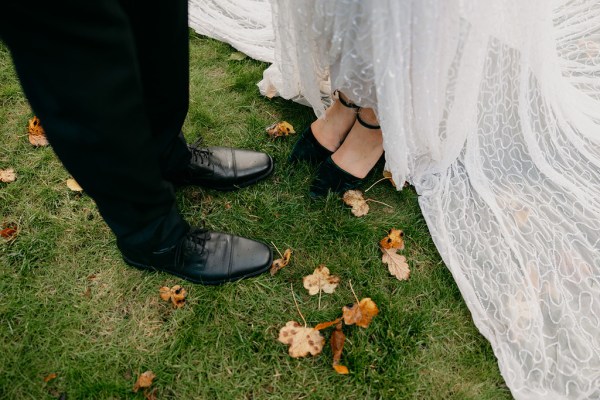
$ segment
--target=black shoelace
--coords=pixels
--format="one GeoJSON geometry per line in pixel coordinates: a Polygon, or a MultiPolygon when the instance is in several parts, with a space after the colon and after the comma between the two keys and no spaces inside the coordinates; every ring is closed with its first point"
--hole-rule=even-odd
{"type": "Polygon", "coordinates": [[[210,157],[212,154],[208,149],[202,146],[202,137],[195,142],[189,146],[192,156],[194,163],[205,165],[210,165],[211,159],[210,157]]]}

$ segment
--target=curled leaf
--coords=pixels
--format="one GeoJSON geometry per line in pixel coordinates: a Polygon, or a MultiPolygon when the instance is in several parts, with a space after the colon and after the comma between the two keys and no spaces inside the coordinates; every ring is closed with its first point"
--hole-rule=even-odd
{"type": "Polygon", "coordinates": [[[72,191],[77,192],[79,193],[83,191],[83,189],[73,178],[69,178],[66,182],[67,187],[72,191]]]}
{"type": "Polygon", "coordinates": [[[187,295],[187,291],[179,285],[176,285],[171,288],[164,286],[159,289],[160,297],[165,301],[171,301],[174,308],[182,308],[185,304],[185,299],[187,295]]]}
{"type": "Polygon", "coordinates": [[[18,232],[18,227],[16,224],[12,223],[6,223],[1,225],[0,226],[0,237],[10,241],[10,240],[14,239],[16,235],[18,232]]]}
{"type": "Polygon", "coordinates": [[[288,265],[290,261],[292,252],[291,249],[287,249],[284,251],[283,258],[275,259],[270,269],[270,275],[274,275],[280,270],[288,265]]]}
{"type": "Polygon", "coordinates": [[[35,116],[29,120],[28,125],[28,135],[29,141],[32,145],[37,147],[41,146],[45,146],[49,145],[45,132],[40,122],[39,118],[35,116]]]}
{"type": "Polygon", "coordinates": [[[335,320],[317,324],[314,328],[316,330],[322,330],[334,325],[338,324],[342,319],[342,317],[339,318],[335,320]]]}
{"type": "Polygon", "coordinates": [[[313,274],[303,277],[303,285],[308,291],[310,295],[315,295],[322,291],[329,294],[333,293],[338,285],[340,281],[339,277],[334,275],[330,275],[329,269],[324,265],[320,265],[314,270],[313,274]]]}
{"type": "Polygon", "coordinates": [[[302,327],[297,321],[288,321],[285,326],[280,329],[278,340],[279,342],[289,345],[289,355],[294,358],[304,357],[310,354],[314,356],[321,353],[325,340],[318,330],[308,327],[302,327]]]}
{"type": "Polygon", "coordinates": [[[45,383],[46,383],[57,378],[57,374],[55,373],[51,373],[46,376],[45,375],[44,379],[43,379],[45,383]]]}
{"type": "Polygon", "coordinates": [[[382,262],[388,265],[388,269],[391,275],[395,276],[400,281],[404,280],[408,280],[410,276],[410,271],[409,266],[407,262],[405,256],[397,254],[398,249],[386,249],[382,248],[383,255],[382,256],[382,262]]]}
{"type": "Polygon", "coordinates": [[[149,370],[141,374],[138,378],[134,385],[133,390],[135,392],[136,392],[141,388],[147,388],[151,386],[153,380],[156,376],[153,372],[149,370]]]}
{"type": "Polygon", "coordinates": [[[347,367],[340,365],[341,357],[345,342],[346,337],[342,330],[342,324],[340,321],[336,326],[335,330],[331,334],[330,342],[333,356],[333,367],[336,372],[340,374],[348,374],[349,372],[347,367]]]}
{"type": "Polygon", "coordinates": [[[345,306],[342,308],[343,313],[344,323],[347,325],[351,325],[355,324],[360,327],[367,328],[369,325],[373,317],[375,317],[379,312],[377,305],[369,298],[363,298],[358,304],[354,303],[351,307],[345,306]]]}
{"type": "Polygon", "coordinates": [[[349,190],[344,193],[343,198],[345,204],[352,207],[351,211],[355,216],[360,217],[368,214],[369,210],[369,206],[367,202],[364,198],[363,193],[359,190],[349,190]]]}
{"type": "Polygon", "coordinates": [[[388,179],[395,188],[396,186],[396,185],[392,177],[392,173],[389,171],[385,171],[384,169],[383,173],[383,177],[388,179]]]}
{"type": "Polygon", "coordinates": [[[396,229],[391,229],[386,237],[383,238],[379,243],[382,249],[389,249],[393,248],[403,250],[405,246],[404,241],[404,231],[396,229]]]}
{"type": "Polygon", "coordinates": [[[288,136],[292,134],[296,133],[292,125],[285,121],[281,121],[283,122],[276,123],[266,128],[266,131],[271,138],[275,138],[283,136],[288,136]]]}
{"type": "Polygon", "coordinates": [[[7,169],[0,169],[0,182],[5,183],[10,183],[15,181],[16,179],[16,174],[13,168],[9,168],[7,169]]]}

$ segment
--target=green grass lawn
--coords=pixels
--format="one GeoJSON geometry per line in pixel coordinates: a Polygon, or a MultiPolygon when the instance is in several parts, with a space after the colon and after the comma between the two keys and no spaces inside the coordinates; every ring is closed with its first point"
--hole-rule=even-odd
{"type": "MultiPolygon", "coordinates": [[[[0,184],[0,222],[17,222],[21,230],[14,241],[0,240],[0,398],[5,399],[77,399],[144,398],[131,390],[138,374],[151,369],[157,376],[154,383],[158,399],[510,399],[490,345],[477,331],[449,271],[439,257],[418,207],[416,194],[411,188],[398,192],[387,182],[380,182],[367,195],[394,207],[371,204],[370,214],[358,219],[334,196],[314,203],[306,194],[315,169],[286,164],[295,137],[270,140],[263,129],[275,121],[287,120],[299,131],[314,118],[312,110],[289,101],[262,98],[256,86],[266,65],[250,59],[230,61],[231,47],[209,39],[191,35],[191,96],[190,109],[184,130],[189,141],[202,136],[208,144],[251,148],[271,153],[277,163],[273,176],[254,186],[230,194],[188,187],[178,194],[179,207],[189,222],[261,240],[294,251],[291,264],[274,277],[268,275],[218,287],[203,287],[160,273],[140,272],[123,264],[112,236],[89,197],[71,192],[64,183],[69,176],[50,148],[33,148],[27,141],[26,123],[33,115],[16,79],[7,49],[0,44],[0,168],[14,167],[19,177],[15,183],[0,184]],[[355,300],[349,287],[350,280],[358,297],[372,297],[381,311],[367,329],[349,328],[342,363],[352,371],[348,376],[336,375],[331,366],[331,350],[327,344],[320,357],[292,359],[277,338],[279,329],[289,320],[301,321],[293,301],[291,286],[309,326],[338,317],[342,306],[355,300]],[[406,232],[406,254],[413,272],[409,281],[398,282],[381,262],[378,241],[394,226],[406,232]],[[302,285],[302,278],[322,263],[343,280],[334,294],[319,296],[310,297],[302,285]],[[189,292],[187,306],[176,311],[159,298],[158,288],[181,283],[189,292]],[[58,378],[45,383],[44,377],[55,372],[58,378]]],[[[371,183],[382,175],[378,170],[371,183]]]]}

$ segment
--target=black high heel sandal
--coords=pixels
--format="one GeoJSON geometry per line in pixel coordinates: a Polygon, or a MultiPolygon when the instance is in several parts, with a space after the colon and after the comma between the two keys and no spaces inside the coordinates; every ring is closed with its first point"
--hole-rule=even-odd
{"type": "MultiPolygon", "coordinates": [[[[358,178],[344,170],[335,163],[330,155],[320,166],[318,170],[315,178],[311,185],[309,192],[310,197],[314,199],[325,196],[331,191],[340,195],[359,186],[364,182],[366,178],[358,178]]],[[[376,130],[381,128],[380,126],[367,123],[359,115],[360,106],[357,111],[357,120],[364,128],[376,130]]],[[[381,162],[383,158],[383,154],[382,156],[375,165],[381,162]]],[[[367,177],[370,175],[374,168],[372,168],[367,177]]]]}
{"type": "MultiPolygon", "coordinates": [[[[317,164],[323,162],[327,157],[331,156],[333,152],[321,145],[313,134],[310,124],[304,131],[294,146],[288,160],[291,163],[302,161],[317,164]]],[[[355,104],[346,101],[339,95],[339,91],[335,90],[334,94],[343,106],[358,110],[359,107],[355,104]]]]}

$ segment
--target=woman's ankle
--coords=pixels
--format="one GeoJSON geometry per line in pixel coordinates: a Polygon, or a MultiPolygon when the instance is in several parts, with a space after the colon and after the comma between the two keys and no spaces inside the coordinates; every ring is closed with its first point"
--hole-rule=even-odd
{"type": "Polygon", "coordinates": [[[345,101],[336,100],[326,111],[325,115],[312,123],[311,127],[313,134],[319,143],[330,151],[336,151],[340,146],[356,120],[356,107],[339,92],[339,97],[345,101]]]}

